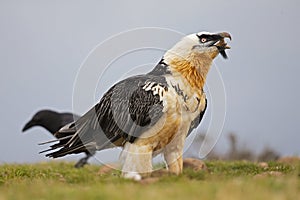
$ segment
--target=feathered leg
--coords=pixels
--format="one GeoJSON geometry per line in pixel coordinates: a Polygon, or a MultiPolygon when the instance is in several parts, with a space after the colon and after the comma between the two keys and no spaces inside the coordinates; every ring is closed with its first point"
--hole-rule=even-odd
{"type": "Polygon", "coordinates": [[[145,145],[141,146],[137,144],[126,143],[124,147],[124,149],[122,153],[121,158],[123,161],[122,174],[125,178],[129,178],[137,180],[140,180],[142,176],[148,176],[152,171],[152,150],[149,145],[145,145]]]}
{"type": "Polygon", "coordinates": [[[177,175],[181,173],[182,173],[183,165],[183,161],[182,157],[184,144],[186,136],[183,134],[181,134],[177,133],[171,142],[165,147],[164,152],[164,158],[167,164],[169,172],[177,175]]]}
{"type": "Polygon", "coordinates": [[[164,157],[166,162],[168,166],[168,169],[170,173],[173,173],[177,175],[181,173],[182,173],[183,165],[182,155],[182,151],[178,151],[176,150],[172,152],[166,151],[164,153],[164,157]]]}

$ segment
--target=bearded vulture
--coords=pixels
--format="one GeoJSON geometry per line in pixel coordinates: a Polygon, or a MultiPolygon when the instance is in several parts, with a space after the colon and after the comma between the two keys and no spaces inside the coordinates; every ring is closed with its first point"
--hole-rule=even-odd
{"type": "Polygon", "coordinates": [[[123,177],[135,178],[149,175],[152,170],[152,157],[162,152],[169,172],[177,174],[182,173],[183,163],[182,156],[184,143],[187,136],[199,125],[207,106],[206,96],[203,90],[207,75],[214,59],[220,53],[223,57],[227,58],[225,50],[230,48],[225,41],[225,37],[231,39],[230,34],[226,32],[216,33],[201,32],[185,36],[169,50],[165,54],[153,70],[148,73],[127,78],[113,85],[103,96],[97,104],[75,122],[64,127],[55,134],[57,137],[61,135],[68,135],[69,139],[63,144],[59,143],[51,146],[47,151],[53,151],[45,156],[55,158],[78,152],[84,149],[101,150],[118,146],[123,147],[121,157],[123,162],[122,173],[123,177]]]}

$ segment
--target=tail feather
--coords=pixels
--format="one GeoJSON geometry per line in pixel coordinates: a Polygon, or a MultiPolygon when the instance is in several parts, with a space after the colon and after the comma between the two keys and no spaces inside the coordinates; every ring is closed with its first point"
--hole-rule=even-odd
{"type": "Polygon", "coordinates": [[[51,148],[49,149],[47,149],[39,152],[39,154],[40,154],[51,151],[52,150],[54,149],[51,148]]]}
{"type": "Polygon", "coordinates": [[[54,140],[46,141],[47,142],[38,143],[38,145],[43,145],[51,143],[58,142],[68,139],[72,137],[72,135],[70,135],[68,136],[62,137],[54,140]]]}
{"type": "Polygon", "coordinates": [[[79,146],[65,147],[64,147],[60,149],[57,151],[47,154],[46,155],[47,157],[54,158],[65,156],[65,155],[75,153],[80,153],[88,150],[86,148],[84,145],[77,145],[79,146]]]}
{"type": "Polygon", "coordinates": [[[113,147],[115,147],[114,142],[121,138],[121,134],[116,134],[111,137],[109,137],[105,134],[100,126],[97,115],[94,108],[93,108],[75,122],[69,124],[59,130],[59,131],[53,135],[59,139],[42,143],[40,144],[46,144],[50,143],[57,142],[49,147],[50,148],[39,153],[50,152],[45,156],[55,158],[64,156],[68,154],[77,154],[82,152],[94,154],[95,151],[113,147]]]}

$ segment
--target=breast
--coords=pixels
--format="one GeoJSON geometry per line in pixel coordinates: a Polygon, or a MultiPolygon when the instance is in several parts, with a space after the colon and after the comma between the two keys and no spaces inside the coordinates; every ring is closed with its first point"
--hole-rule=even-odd
{"type": "Polygon", "coordinates": [[[175,135],[178,134],[184,136],[181,138],[185,138],[191,125],[191,122],[200,114],[199,106],[201,102],[195,97],[193,101],[189,101],[189,105],[180,97],[174,89],[170,89],[165,96],[163,101],[164,109],[164,114],[156,124],[150,129],[142,134],[141,136],[135,143],[139,145],[150,145],[153,151],[158,151],[162,149],[171,142],[175,135]]]}
{"type": "Polygon", "coordinates": [[[176,133],[181,122],[181,113],[178,108],[179,108],[179,103],[176,97],[174,99],[174,96],[168,92],[169,93],[164,95],[163,103],[164,111],[163,109],[163,114],[156,124],[150,128],[150,129],[143,133],[135,143],[141,145],[151,145],[153,150],[158,150],[162,148],[169,143],[169,141],[174,137],[172,136],[176,133]]]}

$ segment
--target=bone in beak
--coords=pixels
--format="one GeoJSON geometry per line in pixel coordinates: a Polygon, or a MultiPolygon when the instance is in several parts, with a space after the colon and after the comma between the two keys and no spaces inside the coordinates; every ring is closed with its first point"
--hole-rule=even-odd
{"type": "Polygon", "coordinates": [[[232,39],[230,34],[226,32],[221,32],[223,33],[219,33],[220,36],[224,38],[229,38],[231,41],[232,39]]]}

